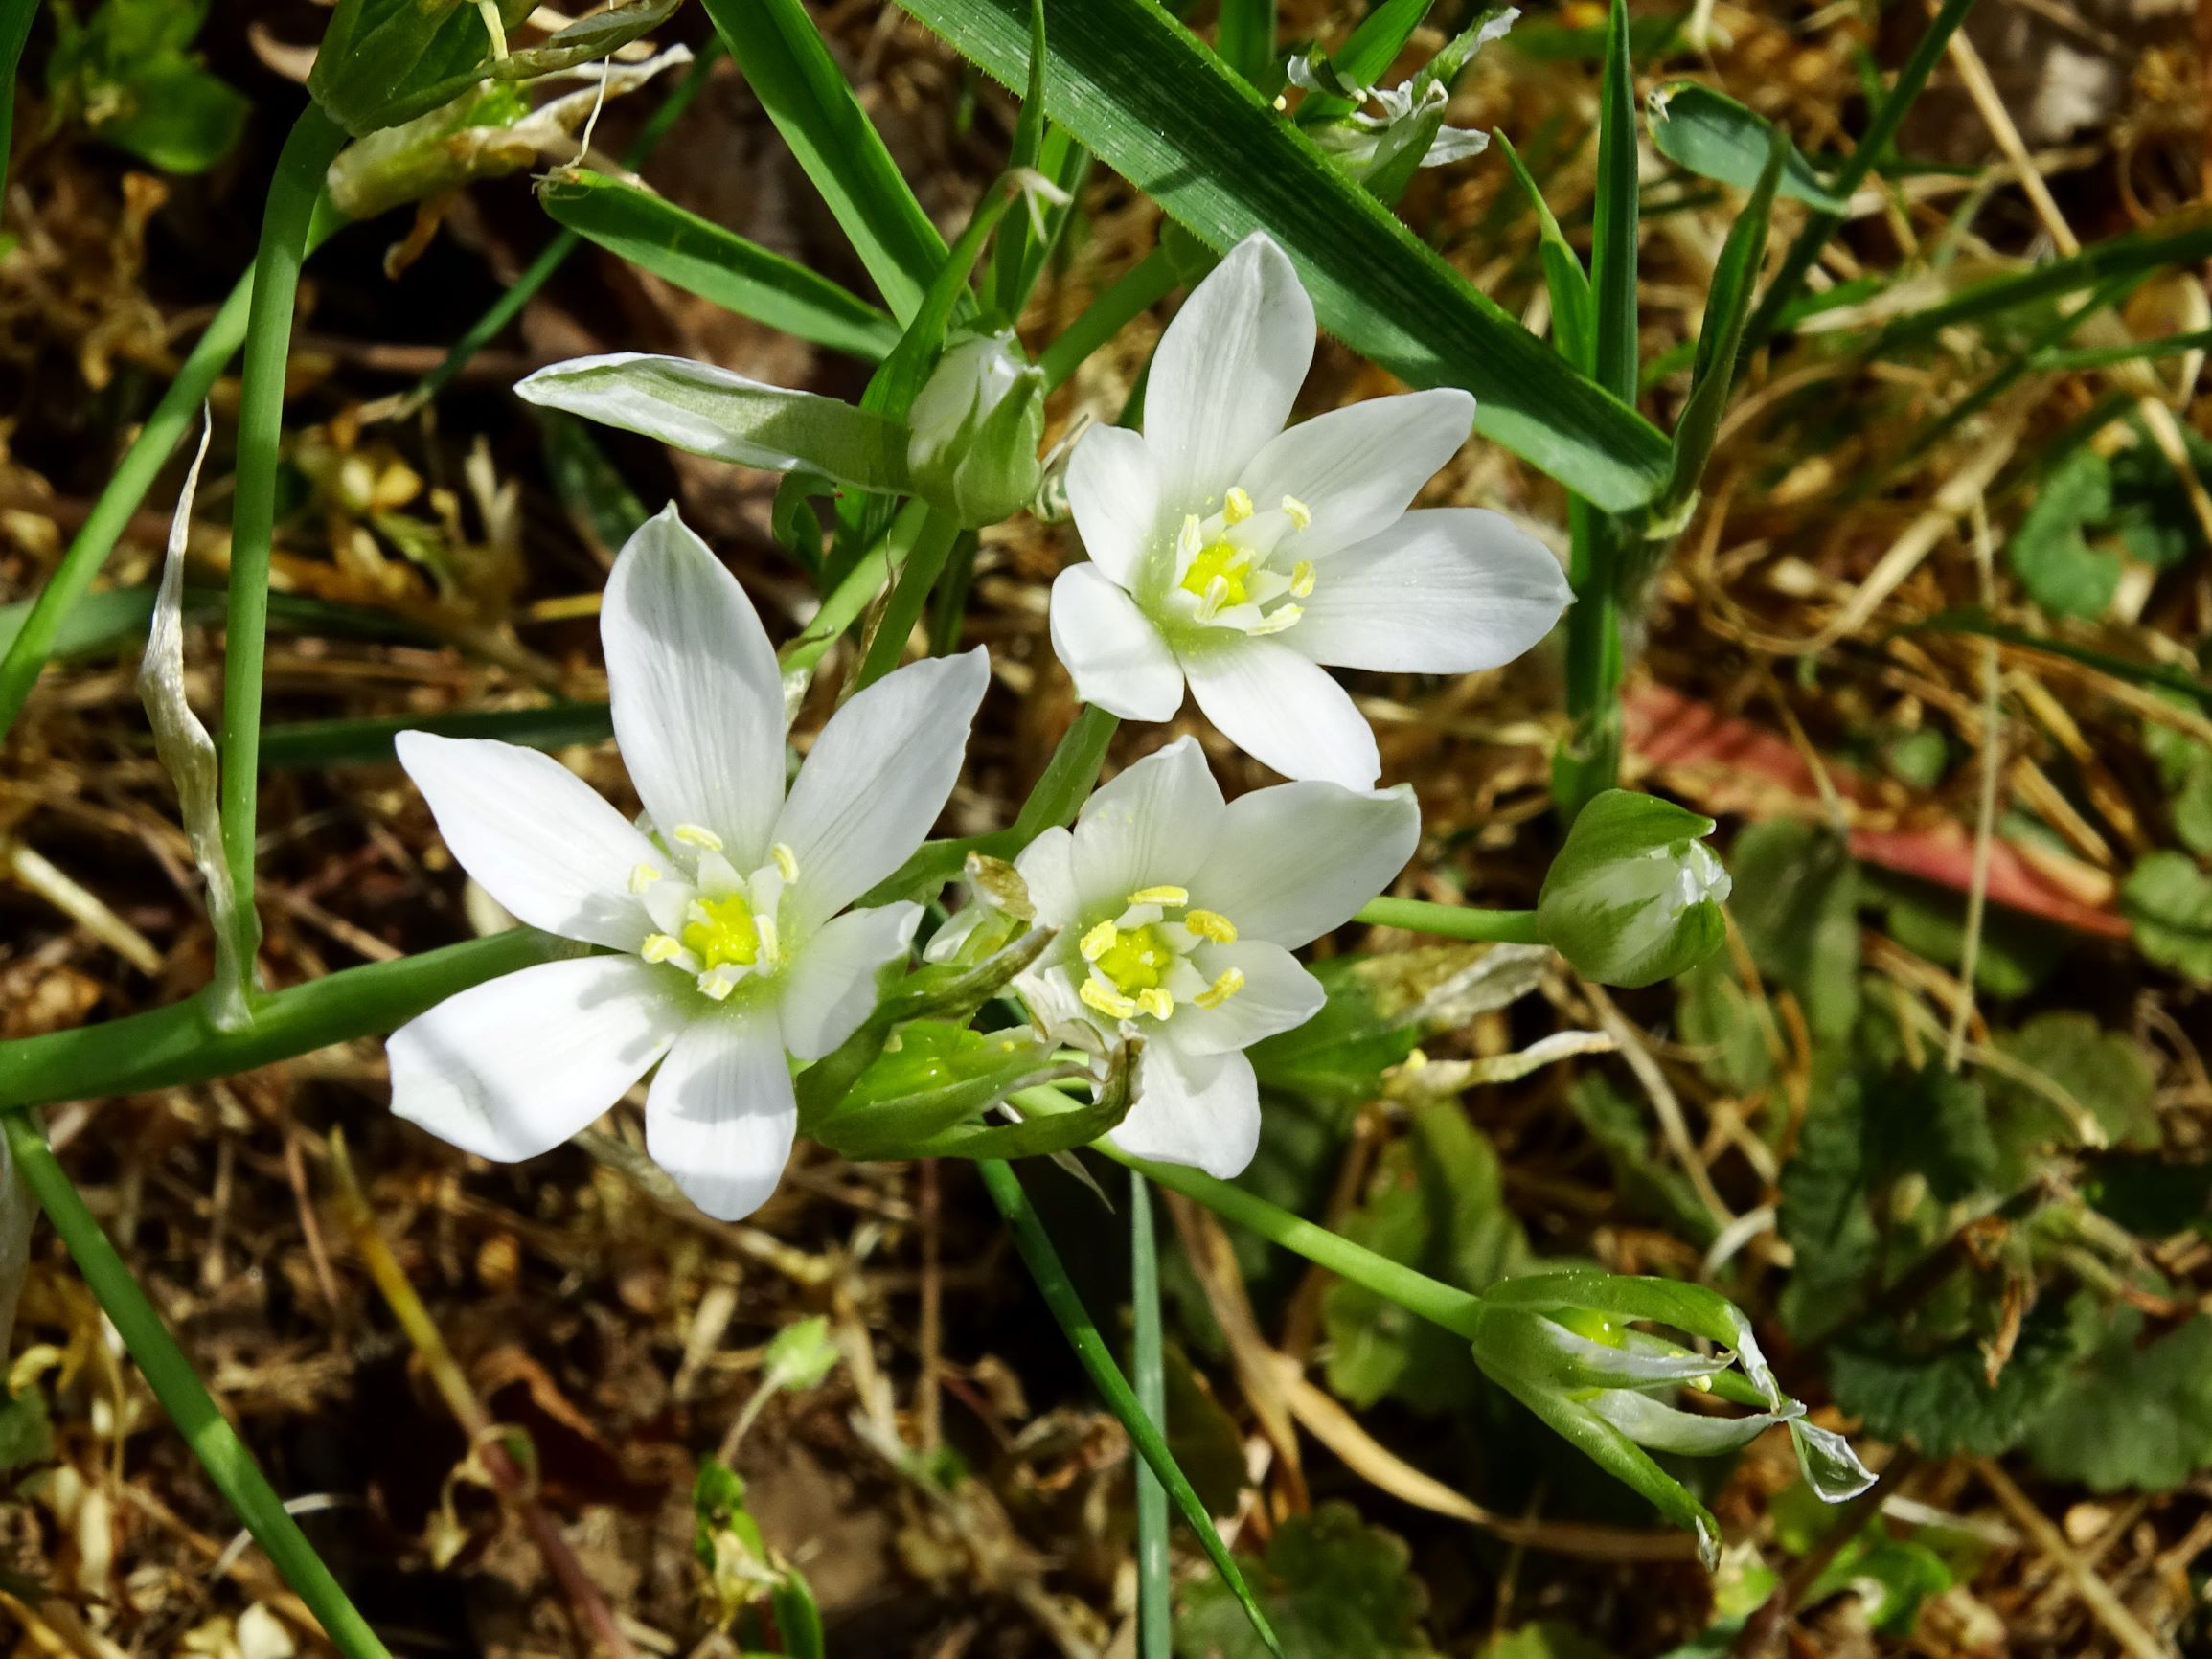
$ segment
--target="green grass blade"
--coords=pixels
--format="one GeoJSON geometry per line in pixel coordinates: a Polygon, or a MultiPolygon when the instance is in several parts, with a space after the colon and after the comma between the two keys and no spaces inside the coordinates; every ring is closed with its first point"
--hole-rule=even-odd
{"type": "Polygon", "coordinates": [[[874,362],[881,360],[898,342],[901,328],[886,312],[821,275],[643,189],[603,174],[564,168],[548,174],[539,185],[539,201],[553,220],[623,259],[724,308],[812,343],[874,362]]]}
{"type": "Polygon", "coordinates": [[[2039,372],[2073,372],[2107,368],[2135,361],[2155,360],[2212,349],[2212,330],[2201,330],[2115,347],[2044,351],[2034,355],[2030,365],[2039,372]]]}
{"type": "Polygon", "coordinates": [[[945,243],[901,174],[800,0],[701,0],[706,11],[762,103],[858,254],[892,312],[903,323],[911,318],[946,255],[945,243]]]}
{"type": "Polygon", "coordinates": [[[1260,86],[1271,68],[1275,53],[1275,0],[1220,0],[1216,35],[1216,51],[1224,63],[1251,85],[1260,86]]]}
{"type": "Polygon", "coordinates": [[[0,0],[0,194],[5,193],[11,136],[15,83],[19,62],[33,22],[40,9],[35,0],[0,0]]]}
{"type": "Polygon", "coordinates": [[[566,702],[530,709],[459,712],[454,714],[383,718],[345,718],[281,724],[263,729],[262,756],[265,769],[285,769],[396,763],[394,740],[401,731],[426,731],[443,737],[493,739],[531,748],[553,749],[605,740],[612,736],[611,716],[606,703],[566,702]]]}
{"type": "Polygon", "coordinates": [[[986,1159],[976,1164],[989,1193],[1012,1228],[1017,1248],[1036,1284],[1094,1384],[1129,1434],[1146,1466],[1156,1475],[1197,1537],[1224,1584],[1234,1593],[1268,1649],[1280,1657],[1283,1650],[1201,1501],[1174,1461],[1165,1440],[1127,1382],[1068,1277],[1041,1222],[1010,1165],[986,1159]]]}
{"type": "Polygon", "coordinates": [[[2212,715],[2212,685],[2176,666],[2144,663],[2038,634],[1996,621],[1975,606],[1941,611],[1903,631],[1969,634],[2075,662],[2128,683],[2172,692],[2194,702],[2201,711],[2212,715]]]}
{"type": "Polygon", "coordinates": [[[1612,0],[1602,77],[1596,190],[1590,267],[1595,324],[1594,375],[1597,382],[1627,402],[1633,402],[1637,387],[1637,248],[1639,218],[1638,140],[1626,0],[1612,0]]]}
{"type": "MultiPolygon", "coordinates": [[[[1963,22],[1974,0],[1945,0],[1871,118],[1864,135],[1829,184],[1831,194],[1847,201],[1882,159],[1952,34],[1963,22]]],[[[1790,246],[1746,330],[1748,343],[1754,349],[1770,337],[1813,264],[1842,221],[1838,213],[1815,212],[1790,246]]]]}
{"type": "MultiPolygon", "coordinates": [[[[1266,230],[1286,249],[1311,295],[1322,325],[1349,346],[1417,386],[1461,385],[1478,397],[1476,429],[1608,510],[1630,511],[1654,496],[1669,466],[1666,442],[1631,410],[1570,370],[1496,304],[1478,292],[1158,7],[1144,0],[1047,0],[1052,60],[1047,113],[1210,247],[1223,251],[1255,230],[1266,230]]],[[[1028,68],[1028,0],[901,0],[907,10],[1006,85],[1021,84],[1028,68]]]]}
{"type": "MultiPolygon", "coordinates": [[[[1434,0],[1380,0],[1336,52],[1330,54],[1330,64],[1339,80],[1348,85],[1370,86],[1378,83],[1390,68],[1432,6],[1434,0]]],[[[1300,125],[1312,125],[1352,113],[1357,106],[1352,100],[1330,93],[1310,92],[1299,104],[1294,117],[1300,125]]]]}
{"type": "Polygon", "coordinates": [[[1552,308],[1554,340],[1561,354],[1578,369],[1588,374],[1594,360],[1594,305],[1588,277],[1578,256],[1565,238],[1535,180],[1513,143],[1501,129],[1493,135],[1538,218],[1540,254],[1552,308]]]}
{"type": "MultiPolygon", "coordinates": [[[[1149,1183],[1142,1174],[1131,1170],[1129,1184],[1134,1386],[1140,1406],[1164,1437],[1167,1431],[1163,1344],[1157,1240],[1149,1183]]],[[[1167,1491],[1148,1465],[1136,1473],[1139,1659],[1172,1659],[1172,1588],[1167,1491]]]]}

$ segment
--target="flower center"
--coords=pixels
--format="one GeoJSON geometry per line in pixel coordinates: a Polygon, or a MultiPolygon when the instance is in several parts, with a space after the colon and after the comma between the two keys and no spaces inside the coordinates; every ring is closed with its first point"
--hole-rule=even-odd
{"type": "Polygon", "coordinates": [[[715,1001],[726,1001],[745,981],[776,972],[783,963],[777,922],[784,890],[799,875],[792,850],[780,844],[771,849],[770,862],[741,876],[724,854],[721,839],[698,826],[677,825],[666,837],[673,872],[644,863],[633,873],[630,885],[656,929],[642,940],[638,952],[647,963],[667,964],[693,978],[698,990],[715,1001]]]}
{"type": "Polygon", "coordinates": [[[1088,969],[1077,991],[1083,1003],[1104,1017],[1121,1022],[1142,1015],[1166,1022],[1184,1001],[1207,1009],[1218,1008],[1243,988],[1244,976],[1230,966],[1209,979],[1192,956],[1204,943],[1230,943],[1238,938],[1236,927],[1220,913],[1191,906],[1187,890],[1172,886],[1146,887],[1128,896],[1123,912],[1095,923],[1081,939],[1080,953],[1088,969]]]}
{"type": "Polygon", "coordinates": [[[1279,507],[1260,511],[1243,488],[1231,487],[1220,511],[1207,517],[1187,515],[1165,559],[1165,580],[1159,601],[1169,624],[1191,629],[1232,629],[1254,637],[1281,632],[1296,625],[1304,613],[1300,601],[1313,593],[1316,576],[1310,561],[1294,560],[1287,573],[1272,566],[1286,540],[1311,526],[1311,511],[1294,497],[1284,496],[1279,507]]]}
{"type": "Polygon", "coordinates": [[[760,953],[761,937],[745,895],[739,893],[718,899],[695,899],[680,936],[684,945],[700,960],[702,971],[710,972],[725,965],[754,966],[760,953]]]}

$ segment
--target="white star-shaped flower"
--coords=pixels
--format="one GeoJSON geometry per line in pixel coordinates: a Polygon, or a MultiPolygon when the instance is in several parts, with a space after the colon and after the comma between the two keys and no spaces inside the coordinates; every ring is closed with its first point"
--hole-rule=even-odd
{"type": "Polygon", "coordinates": [[[851,698],[825,726],[786,796],[785,702],[776,657],[750,600],[671,507],[630,538],[607,581],[601,622],[617,741],[647,813],[637,826],[549,756],[497,741],[402,733],[398,751],[457,860],[520,920],[608,952],[536,966],[463,991],[402,1028],[388,1042],[395,1111],[455,1145],[499,1162],[537,1156],[584,1128],[658,1062],[646,1109],[648,1150],[704,1212],[726,1220],[751,1213],[772,1193],[793,1144],[797,1115],[789,1060],[812,1061],[843,1042],[875,1007],[879,969],[906,956],[921,912],[914,903],[847,909],[916,851],[947,801],[989,675],[984,650],[906,666],[851,698]]]}
{"type": "Polygon", "coordinates": [[[1495,512],[1469,509],[1405,510],[1417,491],[1457,450],[1471,432],[1474,401],[1451,388],[1371,399],[1284,428],[1314,351],[1314,313],[1287,256],[1263,234],[1242,242],[1197,289],[1163,334],[1147,382],[1144,432],[1097,428],[1079,441],[1066,474],[1067,498],[1090,560],[1062,571],[1051,594],[1051,641],[1083,698],[1128,719],[1167,720],[1177,712],[1186,683],[1209,719],[1245,751],[1285,775],[1370,788],[1380,774],[1375,739],[1352,700],[1320,665],[1390,671],[1464,672],[1507,663],[1544,637],[1570,596],[1558,560],[1537,540],[1495,512]]]}
{"type": "Polygon", "coordinates": [[[1346,921],[1403,867],[1419,839],[1419,809],[1409,791],[1366,792],[1312,781],[1264,788],[1226,804],[1196,742],[1186,737],[1125,770],[1089,799],[1073,830],[1048,829],[1016,860],[1039,925],[1059,930],[1053,945],[1015,984],[1034,1015],[1048,1031],[1087,1040],[1094,1050],[1127,1035],[1143,1039],[1135,1103],[1111,1138],[1140,1157],[1191,1165],[1226,1179],[1247,1166],[1257,1146],[1260,1119],[1256,1077],[1244,1048],[1311,1018],[1325,1001],[1324,988],[1290,953],[1346,921]]]}

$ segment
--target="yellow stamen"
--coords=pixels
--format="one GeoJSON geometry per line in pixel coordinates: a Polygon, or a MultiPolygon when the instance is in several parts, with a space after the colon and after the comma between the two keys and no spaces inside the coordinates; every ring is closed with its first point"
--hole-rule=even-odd
{"type": "Polygon", "coordinates": [[[1095,962],[1118,942],[1118,929],[1111,920],[1099,922],[1083,937],[1080,946],[1081,955],[1088,962],[1095,962]]]}
{"type": "Polygon", "coordinates": [[[682,951],[682,944],[673,937],[664,933],[652,933],[645,939],[640,948],[640,953],[644,961],[650,964],[661,964],[672,960],[682,951]]]}
{"type": "Polygon", "coordinates": [[[719,1002],[727,1000],[735,989],[735,979],[716,971],[699,974],[696,987],[711,999],[719,1002]]]}
{"type": "Polygon", "coordinates": [[[1264,636],[1283,632],[1294,625],[1304,615],[1303,607],[1294,603],[1284,603],[1266,615],[1261,622],[1250,626],[1247,631],[1254,636],[1264,636]]]}
{"type": "Polygon", "coordinates": [[[1217,1009],[1243,989],[1246,976],[1240,970],[1233,967],[1224,970],[1205,991],[1199,993],[1193,999],[1199,1007],[1209,1010],[1217,1009]]]}
{"type": "Polygon", "coordinates": [[[1203,909],[1190,909],[1183,918],[1183,924],[1193,933],[1203,939],[1220,943],[1233,943],[1239,936],[1236,928],[1225,917],[1217,912],[1203,909]]]}
{"type": "Polygon", "coordinates": [[[673,838],[679,843],[696,847],[711,852],[721,852],[723,847],[721,839],[711,830],[694,824],[678,824],[672,832],[673,838]]]}
{"type": "Polygon", "coordinates": [[[1300,560],[1293,565],[1289,593],[1298,600],[1311,596],[1315,585],[1315,572],[1310,560],[1300,560]]]}
{"type": "Polygon", "coordinates": [[[1248,493],[1240,487],[1231,487],[1226,493],[1223,510],[1223,518],[1227,525],[1234,526],[1253,516],[1254,505],[1248,493]]]}
{"type": "Polygon", "coordinates": [[[1295,497],[1286,494],[1281,501],[1282,510],[1291,521],[1295,529],[1302,532],[1310,528],[1312,516],[1311,509],[1304,503],[1295,497]]]}
{"type": "Polygon", "coordinates": [[[1097,1011],[1115,1019],[1125,1019],[1134,1016],[1138,1004],[1130,998],[1112,991],[1094,978],[1086,978],[1079,989],[1079,996],[1083,1002],[1097,1011]]]}
{"type": "Polygon", "coordinates": [[[1188,903],[1189,896],[1187,889],[1179,886],[1163,884],[1141,888],[1128,895],[1127,903],[1132,906],[1150,904],[1181,906],[1188,903]]]}
{"type": "Polygon", "coordinates": [[[628,882],[628,890],[633,895],[641,895],[653,883],[662,879],[662,872],[649,864],[641,862],[631,872],[628,882]]]}
{"type": "Polygon", "coordinates": [[[1153,988],[1140,992],[1134,999],[1139,1011],[1157,1019],[1166,1020],[1174,1013],[1174,1002],[1171,993],[1162,989],[1153,988]]]}
{"type": "Polygon", "coordinates": [[[794,852],[787,844],[777,842],[770,848],[770,855],[773,863],[785,881],[788,883],[796,881],[799,875],[799,865],[794,852]]]}

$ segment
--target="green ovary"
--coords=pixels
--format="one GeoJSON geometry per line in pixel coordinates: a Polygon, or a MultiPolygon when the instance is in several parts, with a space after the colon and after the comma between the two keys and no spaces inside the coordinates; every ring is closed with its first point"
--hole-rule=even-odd
{"type": "Polygon", "coordinates": [[[693,905],[694,917],[683,928],[681,942],[698,960],[701,973],[728,965],[752,966],[760,956],[760,931],[744,896],[734,895],[718,899],[698,899],[693,905]]]}
{"type": "Polygon", "coordinates": [[[1115,941],[1095,959],[1095,966],[1125,997],[1159,988],[1175,955],[1154,927],[1150,925],[1116,933],[1115,941]]]}

